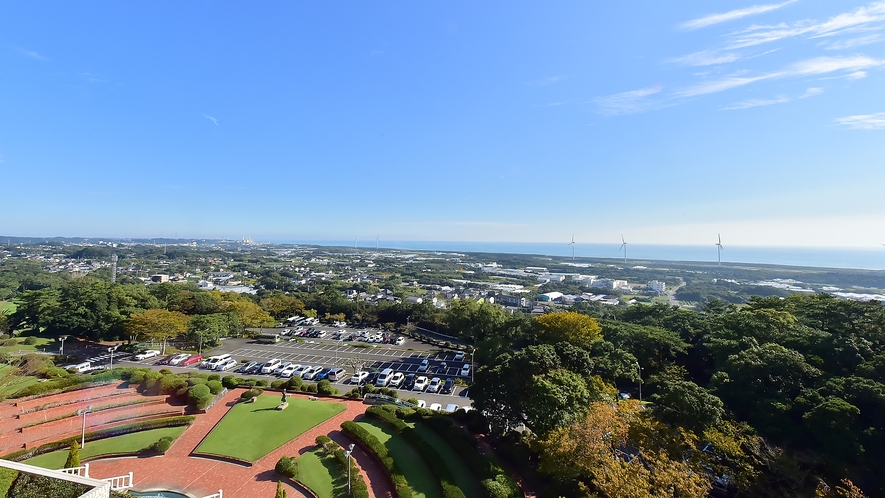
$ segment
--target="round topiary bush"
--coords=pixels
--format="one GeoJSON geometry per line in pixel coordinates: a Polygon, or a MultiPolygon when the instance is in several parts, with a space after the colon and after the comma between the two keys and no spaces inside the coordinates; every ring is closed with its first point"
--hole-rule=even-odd
{"type": "Polygon", "coordinates": [[[286,380],[276,380],[271,382],[270,387],[276,389],[281,389],[286,386],[287,382],[286,380]]]}
{"type": "Polygon", "coordinates": [[[227,375],[220,380],[224,388],[232,389],[238,387],[239,382],[235,376],[231,375],[227,375]]]}
{"type": "Polygon", "coordinates": [[[255,386],[263,387],[267,387],[268,385],[268,381],[263,379],[260,379],[256,381],[255,386]]]}
{"type": "Polygon", "coordinates": [[[222,382],[220,381],[215,380],[211,380],[207,382],[207,386],[209,387],[210,391],[213,395],[217,394],[222,391],[223,387],[222,382]]]}
{"type": "Polygon", "coordinates": [[[208,376],[208,380],[211,381],[215,380],[216,381],[220,381],[221,379],[221,378],[220,374],[211,374],[208,376]]]}
{"type": "Polygon", "coordinates": [[[188,392],[188,402],[199,409],[205,408],[212,399],[212,395],[208,386],[203,384],[199,384],[190,388],[188,392]]]}
{"type": "Polygon", "coordinates": [[[297,478],[298,472],[296,460],[290,457],[282,456],[275,466],[275,472],[280,475],[291,478],[297,478]]]}
{"type": "Polygon", "coordinates": [[[24,338],[23,344],[26,345],[35,345],[38,343],[38,339],[35,337],[31,336],[24,338]]]}
{"type": "Polygon", "coordinates": [[[303,380],[301,376],[296,375],[289,378],[286,384],[286,389],[296,391],[301,391],[303,384],[303,380]]]}

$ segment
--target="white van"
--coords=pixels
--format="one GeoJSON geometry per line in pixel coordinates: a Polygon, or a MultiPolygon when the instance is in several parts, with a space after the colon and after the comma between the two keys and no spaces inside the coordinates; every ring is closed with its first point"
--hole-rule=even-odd
{"type": "Polygon", "coordinates": [[[231,354],[224,354],[220,355],[211,357],[201,364],[201,367],[212,370],[216,369],[217,366],[227,360],[231,359],[231,354]]]}
{"type": "Polygon", "coordinates": [[[70,372],[83,373],[92,370],[91,362],[83,362],[83,363],[65,366],[65,370],[70,372]]]}
{"type": "Polygon", "coordinates": [[[386,387],[390,381],[391,378],[394,372],[393,368],[385,368],[380,374],[377,378],[375,384],[376,387],[386,387]]]}
{"type": "Polygon", "coordinates": [[[341,368],[335,368],[327,374],[327,377],[330,382],[338,382],[342,381],[347,378],[347,373],[345,369],[341,368]]]}

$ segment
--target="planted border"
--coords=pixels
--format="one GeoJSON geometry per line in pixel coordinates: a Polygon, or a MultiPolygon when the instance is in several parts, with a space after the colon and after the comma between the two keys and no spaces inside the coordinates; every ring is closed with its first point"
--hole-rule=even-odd
{"type": "Polygon", "coordinates": [[[334,457],[344,472],[346,472],[348,467],[348,460],[349,460],[351,480],[351,498],[369,498],[368,486],[354,461],[348,458],[344,450],[327,436],[321,435],[316,438],[317,445],[321,446],[326,453],[334,457]]]}
{"type": "Polygon", "coordinates": [[[342,431],[362,447],[380,463],[384,469],[394,489],[394,492],[397,498],[412,498],[413,494],[406,478],[396,465],[393,459],[389,456],[387,448],[373,435],[353,421],[346,421],[341,424],[342,431]]]}

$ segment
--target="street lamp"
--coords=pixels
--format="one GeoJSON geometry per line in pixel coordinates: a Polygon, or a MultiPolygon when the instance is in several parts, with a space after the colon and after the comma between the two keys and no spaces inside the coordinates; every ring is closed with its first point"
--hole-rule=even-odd
{"type": "Polygon", "coordinates": [[[81,450],[85,445],[85,436],[86,418],[86,414],[92,412],[92,405],[88,405],[85,409],[81,409],[76,412],[78,416],[82,415],[83,418],[82,421],[81,444],[81,450]]]}
{"type": "Polygon", "coordinates": [[[475,354],[477,350],[478,349],[474,347],[473,349],[472,347],[471,360],[471,383],[475,382],[474,381],[475,371],[475,354]]]}
{"type": "Polygon", "coordinates": [[[348,451],[344,452],[347,458],[348,476],[348,495],[352,495],[351,484],[351,468],[352,464],[351,463],[352,455],[355,445],[351,443],[348,447],[348,451]]]}
{"type": "Polygon", "coordinates": [[[641,388],[642,384],[642,379],[641,374],[642,368],[637,360],[636,364],[638,372],[639,378],[639,401],[641,404],[642,398],[642,392],[641,388]]]}
{"type": "Polygon", "coordinates": [[[61,345],[59,354],[63,356],[64,354],[63,350],[64,346],[64,341],[70,337],[66,335],[64,335],[57,338],[57,340],[61,342],[61,345]]]}
{"type": "Polygon", "coordinates": [[[108,350],[110,354],[110,370],[114,369],[113,368],[113,355],[116,350],[121,346],[119,344],[108,348],[108,350]]]}
{"type": "Polygon", "coordinates": [[[202,355],[202,342],[204,330],[200,330],[198,331],[199,335],[199,349],[198,353],[201,357],[202,355]]]}

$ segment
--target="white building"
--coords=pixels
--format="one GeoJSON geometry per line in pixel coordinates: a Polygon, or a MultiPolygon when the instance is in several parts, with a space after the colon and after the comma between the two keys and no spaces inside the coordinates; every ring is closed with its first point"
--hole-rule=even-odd
{"type": "Polygon", "coordinates": [[[666,289],[666,283],[655,280],[652,280],[647,283],[648,290],[659,294],[663,294],[666,289]]]}

